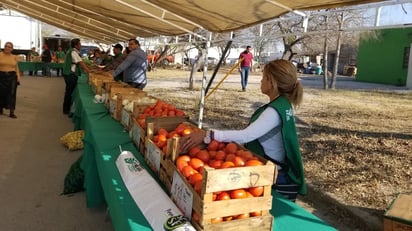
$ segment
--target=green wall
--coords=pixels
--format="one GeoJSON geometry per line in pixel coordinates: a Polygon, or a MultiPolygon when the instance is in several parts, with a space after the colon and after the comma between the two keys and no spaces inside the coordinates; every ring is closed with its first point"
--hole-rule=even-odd
{"type": "Polygon", "coordinates": [[[406,49],[409,49],[412,42],[412,28],[402,28],[400,29],[390,29],[378,30],[379,34],[378,39],[361,39],[359,47],[357,63],[357,71],[356,80],[358,81],[389,84],[401,86],[405,86],[407,78],[407,68],[408,60],[406,60],[406,65],[404,68],[404,54],[406,49]]]}

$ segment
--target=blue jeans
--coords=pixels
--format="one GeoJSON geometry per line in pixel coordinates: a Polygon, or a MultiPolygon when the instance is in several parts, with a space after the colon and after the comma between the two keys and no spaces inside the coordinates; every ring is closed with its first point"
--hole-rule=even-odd
{"type": "Polygon", "coordinates": [[[247,86],[249,73],[250,73],[250,67],[241,67],[241,80],[242,90],[245,90],[247,86]]]}

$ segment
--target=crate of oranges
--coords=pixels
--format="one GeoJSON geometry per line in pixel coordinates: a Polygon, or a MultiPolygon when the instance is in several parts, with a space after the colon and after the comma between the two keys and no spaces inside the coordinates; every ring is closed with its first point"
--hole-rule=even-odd
{"type": "Polygon", "coordinates": [[[269,211],[272,207],[271,187],[276,177],[276,165],[235,143],[224,143],[213,140],[206,147],[194,147],[186,154],[180,154],[175,160],[175,169],[172,184],[171,194],[177,205],[185,212],[186,216],[191,216],[193,225],[199,230],[207,231],[212,230],[234,230],[238,231],[249,230],[272,230],[273,218],[269,211]],[[184,203],[179,198],[183,193],[178,194],[176,189],[186,191],[184,203]],[[188,206],[188,197],[193,199],[188,206]]]}
{"type": "MultiPolygon", "coordinates": [[[[145,145],[146,149],[145,154],[145,158],[152,170],[160,175],[160,170],[163,168],[169,168],[169,166],[165,166],[165,160],[167,159],[168,149],[172,148],[173,142],[171,142],[171,139],[180,137],[188,135],[198,130],[197,126],[189,122],[187,117],[162,117],[158,118],[154,117],[147,117],[147,128],[145,145]]],[[[163,170],[164,173],[167,170],[163,170]]],[[[165,183],[166,186],[169,183],[165,183]]]]}
{"type": "Polygon", "coordinates": [[[156,103],[145,106],[143,110],[139,107],[134,107],[133,115],[131,133],[132,139],[135,144],[141,153],[145,154],[146,127],[148,123],[156,123],[156,121],[166,121],[160,123],[168,123],[169,120],[172,125],[174,121],[178,120],[185,121],[189,119],[182,110],[178,109],[173,105],[158,99],[156,103]],[[176,117],[178,119],[172,121],[169,119],[176,117]]]}

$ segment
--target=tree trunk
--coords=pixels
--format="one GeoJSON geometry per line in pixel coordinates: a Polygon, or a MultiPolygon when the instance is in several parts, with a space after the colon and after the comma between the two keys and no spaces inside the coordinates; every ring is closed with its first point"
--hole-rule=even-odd
{"type": "Polygon", "coordinates": [[[332,78],[330,83],[329,88],[334,89],[336,88],[336,81],[338,69],[339,64],[339,60],[341,44],[341,40],[342,32],[339,32],[337,40],[337,48],[336,52],[335,61],[334,65],[332,78]]]}
{"type": "Polygon", "coordinates": [[[195,61],[194,62],[192,66],[189,58],[189,65],[191,65],[191,70],[189,78],[189,89],[192,90],[194,89],[194,74],[197,70],[199,65],[199,60],[201,60],[203,56],[203,51],[200,49],[198,49],[198,56],[197,56],[195,61]]]}
{"type": "MultiPolygon", "coordinates": [[[[325,33],[324,43],[323,52],[323,85],[324,89],[328,89],[328,52],[329,48],[328,43],[328,33],[325,33]]],[[[328,29],[328,16],[325,16],[325,18],[326,32],[328,29]]]]}

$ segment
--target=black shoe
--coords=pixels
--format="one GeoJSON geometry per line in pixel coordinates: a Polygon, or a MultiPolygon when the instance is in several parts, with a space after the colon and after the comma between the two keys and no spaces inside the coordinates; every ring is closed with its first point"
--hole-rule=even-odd
{"type": "Polygon", "coordinates": [[[16,119],[17,117],[14,113],[10,113],[9,117],[12,118],[16,119]]]}
{"type": "Polygon", "coordinates": [[[3,114],[3,108],[0,108],[0,115],[3,114]]]}
{"type": "Polygon", "coordinates": [[[244,88],[242,88],[242,91],[245,92],[247,90],[244,88]]]}

